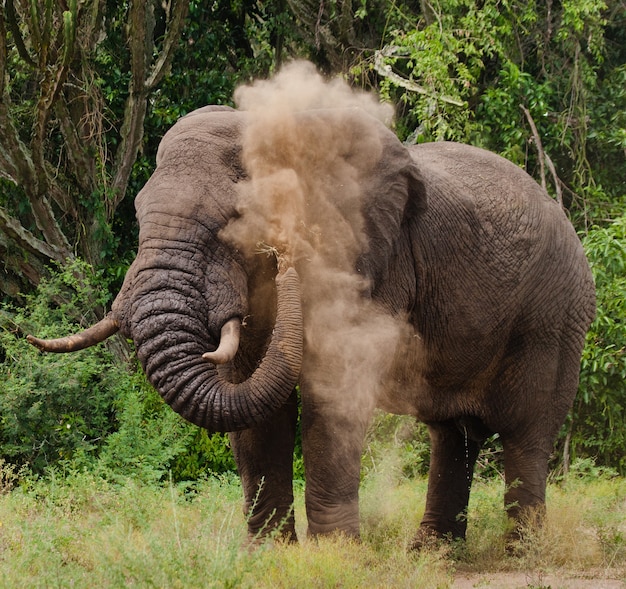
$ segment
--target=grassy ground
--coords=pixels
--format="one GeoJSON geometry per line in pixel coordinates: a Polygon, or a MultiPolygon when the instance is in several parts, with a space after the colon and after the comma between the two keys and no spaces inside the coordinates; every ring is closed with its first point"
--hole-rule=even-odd
{"type": "Polygon", "coordinates": [[[1,588],[75,587],[79,588],[174,587],[344,587],[445,588],[461,586],[464,578],[469,587],[571,587],[567,584],[546,584],[546,579],[562,579],[573,576],[614,580],[616,588],[626,581],[626,480],[614,477],[593,475],[570,477],[565,483],[550,485],[548,522],[542,531],[530,536],[523,550],[516,556],[505,555],[501,538],[506,525],[502,512],[502,483],[496,480],[476,482],[473,492],[467,545],[412,554],[405,549],[420,519],[426,488],[425,480],[402,481],[389,486],[384,471],[367,475],[362,492],[363,541],[359,544],[335,538],[312,543],[305,538],[302,492],[298,492],[296,512],[301,543],[295,546],[269,545],[253,551],[245,550],[245,523],[241,508],[241,491],[236,478],[209,479],[194,486],[166,485],[161,487],[140,485],[128,479],[114,485],[90,474],[77,474],[26,483],[9,491],[10,481],[0,480],[0,519],[0,584],[1,588]],[[485,575],[518,574],[517,585],[500,585],[485,575]]]}

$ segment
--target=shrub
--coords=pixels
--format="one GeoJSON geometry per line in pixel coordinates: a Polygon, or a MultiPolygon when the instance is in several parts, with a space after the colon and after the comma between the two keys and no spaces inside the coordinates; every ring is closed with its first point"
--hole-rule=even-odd
{"type": "Polygon", "coordinates": [[[112,431],[114,423],[112,409],[115,387],[119,374],[115,369],[113,358],[103,344],[72,355],[42,354],[26,342],[23,336],[29,331],[44,337],[57,337],[81,328],[76,322],[70,322],[69,317],[81,317],[79,300],[98,300],[97,291],[107,293],[87,265],[75,261],[41,284],[37,294],[29,297],[27,306],[18,310],[6,305],[0,307],[0,407],[0,457],[16,464],[28,464],[34,472],[41,472],[45,467],[58,461],[71,459],[78,454],[86,456],[95,452],[103,437],[112,431]]]}
{"type": "Polygon", "coordinates": [[[626,470],[626,458],[623,451],[626,446],[626,384],[626,296],[626,215],[615,220],[607,226],[590,230],[582,241],[591,264],[597,291],[597,315],[587,335],[586,346],[583,353],[579,394],[575,404],[572,429],[572,456],[595,456],[599,464],[615,467],[623,474],[626,470]]]}
{"type": "Polygon", "coordinates": [[[118,388],[115,402],[118,429],[107,437],[96,468],[109,478],[117,479],[130,476],[149,484],[170,479],[176,482],[201,479],[209,473],[220,474],[236,470],[227,437],[222,434],[212,434],[186,422],[165,404],[156,391],[150,386],[142,372],[138,370],[127,377],[124,384],[118,388]]]}

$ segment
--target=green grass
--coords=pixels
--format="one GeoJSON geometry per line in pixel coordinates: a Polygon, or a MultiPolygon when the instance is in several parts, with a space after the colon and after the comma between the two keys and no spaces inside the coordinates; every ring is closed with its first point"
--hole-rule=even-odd
{"type": "Polygon", "coordinates": [[[128,478],[113,484],[86,472],[23,482],[9,491],[12,481],[5,466],[0,482],[0,586],[4,588],[73,587],[79,588],[156,587],[321,587],[395,587],[452,588],[455,573],[532,571],[535,579],[562,571],[576,571],[583,575],[607,574],[626,581],[626,480],[608,476],[571,476],[563,483],[550,485],[548,518],[544,529],[531,535],[516,556],[506,555],[501,537],[507,525],[502,513],[502,482],[477,480],[472,497],[467,544],[414,554],[405,550],[422,513],[426,486],[425,479],[401,480],[391,486],[384,481],[393,480],[386,472],[371,473],[365,478],[362,494],[362,543],[335,538],[316,541],[306,540],[302,491],[297,492],[296,512],[300,545],[269,544],[252,551],[247,549],[240,485],[235,477],[210,478],[194,485],[145,485],[128,478]]]}

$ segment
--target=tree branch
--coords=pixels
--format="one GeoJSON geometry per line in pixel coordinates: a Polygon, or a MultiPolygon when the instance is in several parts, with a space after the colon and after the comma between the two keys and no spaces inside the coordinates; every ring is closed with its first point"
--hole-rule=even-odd
{"type": "Polygon", "coordinates": [[[142,0],[132,0],[129,13],[128,33],[131,55],[131,77],[129,95],[126,101],[124,113],[124,119],[121,130],[121,142],[116,154],[112,187],[113,201],[110,205],[107,215],[110,220],[119,203],[123,199],[134,163],[143,137],[143,124],[147,107],[147,90],[145,85],[148,56],[152,53],[154,20],[148,23],[148,19],[153,5],[142,0]]]}
{"type": "Polygon", "coordinates": [[[162,80],[169,70],[175,51],[177,47],[184,22],[188,12],[189,0],[177,0],[171,8],[171,16],[166,31],[162,49],[158,58],[152,69],[151,73],[146,81],[145,85],[148,90],[154,89],[162,80]]]}
{"type": "Polygon", "coordinates": [[[59,252],[62,260],[72,256],[72,249],[60,227],[53,213],[48,199],[44,196],[34,196],[29,193],[29,198],[32,210],[37,226],[49,245],[59,252]]]}
{"type": "Polygon", "coordinates": [[[380,75],[390,80],[396,85],[404,88],[410,91],[429,96],[437,100],[450,104],[461,107],[465,106],[465,102],[454,98],[443,95],[438,95],[434,94],[425,88],[410,80],[408,80],[393,72],[391,65],[384,63],[384,57],[391,57],[397,48],[392,46],[388,46],[381,50],[374,51],[374,69],[380,75]]]}
{"type": "MultiPolygon", "coordinates": [[[[75,41],[75,24],[76,14],[66,10],[63,14],[63,24],[57,34],[57,47],[62,53],[61,57],[57,57],[55,64],[44,62],[39,64],[44,73],[40,88],[40,95],[37,106],[37,113],[33,129],[33,138],[31,144],[31,148],[33,155],[33,161],[37,169],[40,187],[40,193],[44,191],[47,184],[45,172],[43,149],[46,129],[49,119],[50,112],[68,75],[70,63],[75,41]]],[[[42,42],[42,49],[40,60],[45,60],[49,54],[48,48],[49,38],[52,33],[52,18],[46,6],[46,20],[42,42]]],[[[72,2],[75,10],[76,4],[72,2]]]]}
{"type": "Polygon", "coordinates": [[[20,277],[25,278],[31,285],[38,285],[45,271],[45,266],[36,256],[28,255],[23,255],[23,251],[16,249],[16,245],[10,240],[4,234],[0,233],[0,259],[2,259],[5,272],[0,274],[0,290],[12,297],[18,297],[22,290],[24,285],[20,283],[19,279],[16,280],[12,278],[7,270],[11,271],[20,277]]]}
{"type": "Polygon", "coordinates": [[[24,184],[34,177],[35,172],[30,154],[26,146],[21,140],[8,111],[8,95],[0,95],[0,174],[18,184],[24,184]]]}
{"type": "Polygon", "coordinates": [[[147,98],[149,93],[165,74],[171,62],[177,41],[187,12],[189,0],[179,0],[172,8],[172,14],[166,33],[163,49],[148,77],[148,64],[154,48],[154,17],[151,4],[140,0],[133,0],[129,17],[129,36],[131,53],[131,78],[129,95],[126,103],[124,120],[121,132],[122,141],[116,155],[114,179],[112,185],[113,198],[108,207],[109,220],[125,194],[132,169],[143,138],[143,126],[147,108],[147,98]]]}
{"type": "MultiPolygon", "coordinates": [[[[2,101],[5,87],[6,65],[7,54],[6,37],[6,31],[4,15],[4,11],[0,9],[0,101],[2,101]]],[[[11,0],[7,0],[8,3],[11,0]]]]}
{"type": "Polygon", "coordinates": [[[520,108],[523,112],[530,126],[534,141],[538,152],[540,168],[541,184],[542,188],[546,191],[546,182],[544,160],[552,176],[555,188],[557,201],[562,207],[563,203],[561,187],[561,182],[558,176],[557,176],[555,167],[551,159],[543,148],[541,139],[534,121],[528,109],[521,105],[520,108]]]}
{"type": "MultiPolygon", "coordinates": [[[[71,255],[71,249],[53,214],[46,197],[41,192],[41,187],[37,181],[43,176],[45,179],[45,165],[42,161],[41,176],[37,173],[36,168],[26,147],[20,139],[8,113],[5,101],[0,101],[0,164],[1,174],[23,188],[29,200],[34,217],[38,228],[50,246],[62,253],[62,259],[71,255]]],[[[10,225],[5,225],[10,229],[10,225]]]]}
{"type": "Polygon", "coordinates": [[[545,153],[543,149],[542,142],[533,119],[528,109],[521,105],[520,108],[523,112],[530,126],[534,141],[536,147],[539,155],[540,173],[541,185],[544,190],[546,190],[546,182],[544,161],[545,157],[545,153]]]}
{"type": "Polygon", "coordinates": [[[29,231],[22,226],[20,222],[9,214],[4,207],[0,207],[0,232],[11,238],[22,249],[51,260],[63,261],[66,257],[58,249],[51,246],[47,243],[37,238],[29,231]]]}
{"type": "Polygon", "coordinates": [[[84,139],[80,137],[70,113],[65,99],[62,95],[56,102],[54,107],[58,122],[60,126],[63,137],[68,148],[66,152],[72,166],[75,178],[83,192],[89,194],[94,191],[94,162],[89,153],[88,146],[84,139]]]}
{"type": "MultiPolygon", "coordinates": [[[[24,43],[18,23],[13,2],[13,0],[5,0],[5,8],[8,24],[17,50],[20,57],[25,61],[27,65],[33,68],[36,68],[36,63],[29,53],[24,43]]],[[[6,35],[3,35],[3,42],[6,38],[6,35]]]]}

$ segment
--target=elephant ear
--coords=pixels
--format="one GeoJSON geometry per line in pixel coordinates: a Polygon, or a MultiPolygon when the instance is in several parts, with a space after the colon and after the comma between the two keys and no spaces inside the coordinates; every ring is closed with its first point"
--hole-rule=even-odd
{"type": "MultiPolygon", "coordinates": [[[[407,215],[417,215],[426,208],[426,196],[419,170],[406,148],[389,128],[380,121],[358,108],[310,111],[301,114],[301,132],[310,147],[306,159],[315,171],[318,185],[322,175],[325,179],[324,192],[350,228],[356,244],[351,266],[372,283],[377,283],[386,276],[389,258],[395,255],[395,250],[402,223],[407,215]],[[318,155],[315,145],[324,151],[318,155]]],[[[345,225],[334,241],[341,240],[346,230],[345,225]]],[[[324,228],[328,231],[328,223],[321,219],[324,228]]]]}
{"type": "MultiPolygon", "coordinates": [[[[357,263],[358,271],[369,277],[373,283],[379,283],[386,278],[390,258],[397,255],[398,238],[402,230],[402,225],[408,217],[413,217],[425,212],[427,205],[426,193],[421,173],[409,151],[387,127],[381,124],[378,127],[378,135],[382,150],[380,156],[374,165],[364,170],[362,186],[362,211],[368,243],[357,263]]],[[[359,150],[359,136],[355,140],[355,150],[359,150]]]]}

